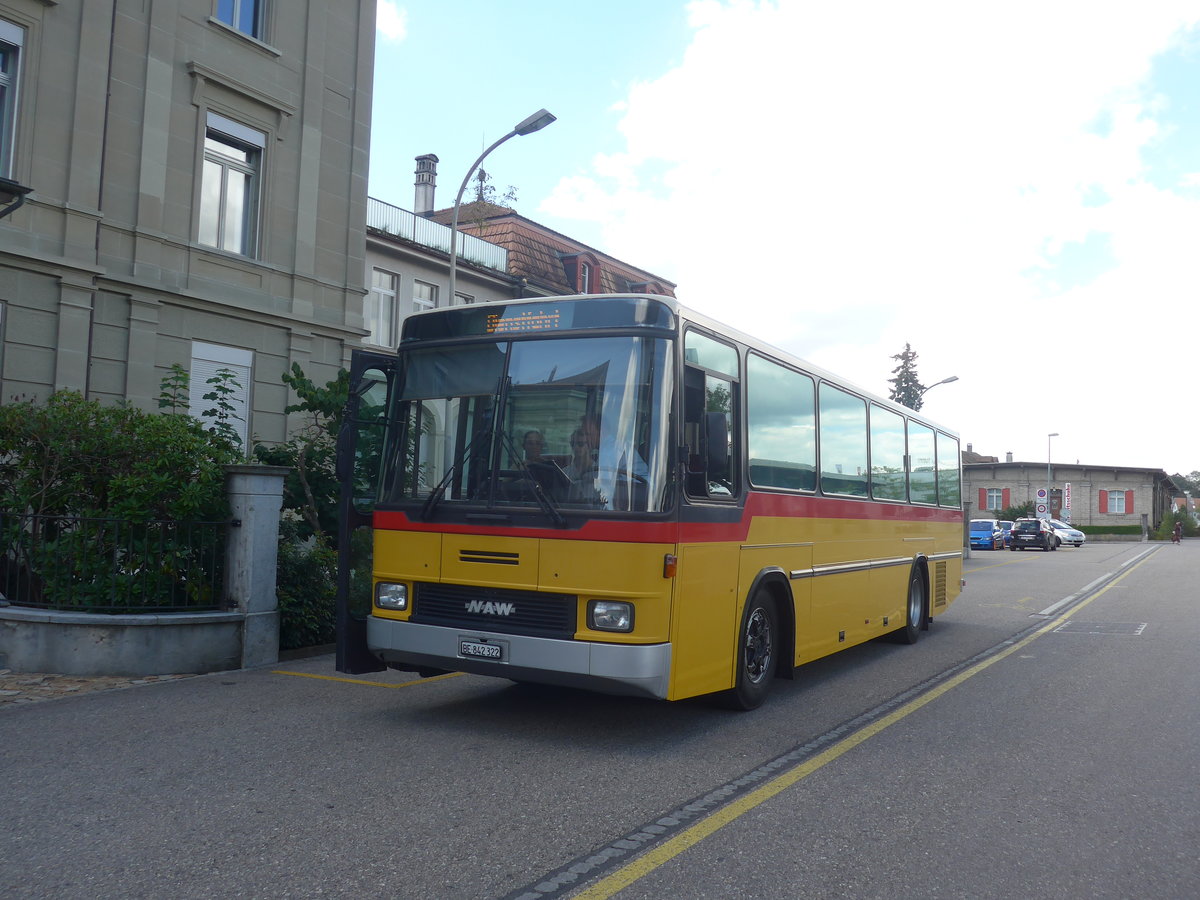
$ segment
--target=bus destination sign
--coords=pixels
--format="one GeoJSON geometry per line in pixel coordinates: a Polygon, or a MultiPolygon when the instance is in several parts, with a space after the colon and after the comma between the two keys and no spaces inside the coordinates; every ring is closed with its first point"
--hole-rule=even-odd
{"type": "Polygon", "coordinates": [[[562,326],[561,315],[557,307],[537,306],[530,308],[512,308],[488,315],[486,321],[486,333],[491,334],[499,334],[556,330],[562,326]]]}

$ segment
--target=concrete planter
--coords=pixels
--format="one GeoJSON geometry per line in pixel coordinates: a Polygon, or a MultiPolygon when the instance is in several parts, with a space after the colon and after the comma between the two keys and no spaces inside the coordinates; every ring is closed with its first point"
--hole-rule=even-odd
{"type": "Polygon", "coordinates": [[[246,615],[238,612],[209,612],[148,615],[108,615],[0,607],[0,667],[20,672],[46,672],[81,676],[182,674],[229,670],[242,667],[242,636],[246,615]]]}
{"type": "Polygon", "coordinates": [[[228,611],[131,615],[110,615],[73,611],[55,611],[9,606],[0,607],[0,667],[20,672],[41,672],[74,675],[146,675],[200,673],[274,664],[278,660],[279,624],[276,584],[279,520],[286,467],[255,465],[227,466],[227,486],[231,515],[237,527],[230,527],[226,555],[224,594],[228,611]]]}

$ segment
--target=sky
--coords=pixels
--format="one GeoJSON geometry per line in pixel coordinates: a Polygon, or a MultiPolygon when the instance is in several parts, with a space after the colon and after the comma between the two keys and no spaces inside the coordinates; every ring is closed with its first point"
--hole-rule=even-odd
{"type": "Polygon", "coordinates": [[[610,0],[602,5],[533,0],[379,0],[370,178],[370,195],[411,210],[415,156],[439,156],[438,208],[449,207],[474,158],[528,115],[544,107],[559,118],[543,131],[504,142],[483,164],[501,194],[512,185],[520,214],[672,282],[684,303],[886,397],[898,354],[911,344],[922,384],[959,377],[928,392],[923,411],[983,454],[1023,461],[1162,468],[1169,474],[1199,471],[1197,317],[1200,295],[1200,5],[1193,0],[1014,0],[1005,4],[871,0],[851,4],[789,0],[610,0]]]}

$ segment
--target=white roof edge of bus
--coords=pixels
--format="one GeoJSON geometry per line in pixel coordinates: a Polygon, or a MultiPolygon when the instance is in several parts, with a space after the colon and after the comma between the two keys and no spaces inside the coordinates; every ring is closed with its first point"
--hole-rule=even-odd
{"type": "MultiPolygon", "coordinates": [[[[907,407],[873,393],[835,374],[765,341],[754,337],[719,320],[696,310],[677,299],[663,295],[631,293],[561,295],[493,301],[476,305],[499,305],[530,304],[570,300],[588,300],[625,298],[653,300],[662,303],[684,318],[743,343],[747,346],[778,357],[821,379],[849,389],[870,401],[925,424],[958,440],[959,433],[940,424],[907,407]]],[[[444,312],[447,306],[411,314],[421,316],[444,312]]]]}

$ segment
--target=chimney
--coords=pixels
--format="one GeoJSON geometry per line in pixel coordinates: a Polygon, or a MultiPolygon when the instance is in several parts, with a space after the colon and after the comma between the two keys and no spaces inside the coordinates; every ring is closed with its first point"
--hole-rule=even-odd
{"type": "Polygon", "coordinates": [[[968,442],[966,446],[966,450],[969,454],[973,452],[973,444],[969,442],[968,442]]]}
{"type": "Polygon", "coordinates": [[[432,153],[416,157],[414,213],[421,216],[426,216],[434,211],[434,205],[438,157],[432,153]]]}
{"type": "Polygon", "coordinates": [[[1011,450],[1006,453],[1006,463],[1013,463],[1013,454],[1011,450]]]}

